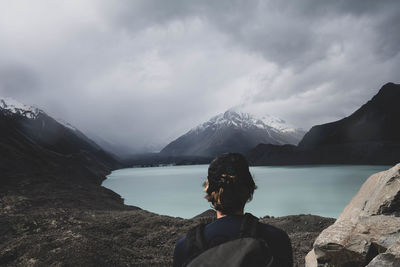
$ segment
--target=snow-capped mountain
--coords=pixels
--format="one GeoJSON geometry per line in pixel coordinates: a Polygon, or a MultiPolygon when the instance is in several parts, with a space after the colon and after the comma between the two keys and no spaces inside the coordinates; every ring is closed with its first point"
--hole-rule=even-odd
{"type": "Polygon", "coordinates": [[[224,113],[216,116],[194,128],[185,134],[169,144],[160,153],[171,155],[187,155],[210,156],[226,152],[241,152],[243,153],[261,143],[272,144],[297,144],[306,133],[302,130],[291,126],[285,123],[285,121],[272,116],[265,116],[261,118],[257,118],[251,114],[229,110],[224,113]]]}
{"type": "MultiPolygon", "coordinates": [[[[304,135],[304,131],[302,129],[296,128],[288,124],[284,120],[270,115],[266,115],[260,118],[256,118],[255,116],[248,113],[233,110],[229,110],[224,113],[215,116],[208,121],[197,126],[188,132],[196,132],[201,131],[209,127],[217,129],[225,127],[229,127],[245,129],[255,129],[253,128],[263,129],[272,137],[271,131],[281,133],[297,133],[300,135],[304,135]]],[[[288,143],[297,143],[301,140],[301,136],[298,141],[292,142],[288,143]]]]}
{"type": "MultiPolygon", "coordinates": [[[[19,102],[12,98],[6,97],[8,98],[0,98],[0,112],[1,110],[4,114],[15,115],[19,115],[25,117],[29,119],[37,119],[40,113],[48,115],[44,112],[44,111],[40,109],[33,106],[26,105],[19,102]]],[[[74,131],[78,131],[78,129],[73,126],[69,123],[63,120],[64,119],[55,118],[55,120],[64,126],[74,131]]]]}
{"type": "Polygon", "coordinates": [[[2,98],[4,99],[0,99],[0,110],[4,113],[21,115],[26,117],[30,119],[35,119],[41,111],[37,108],[30,106],[25,105],[11,98],[2,98]]]}
{"type": "Polygon", "coordinates": [[[35,155],[36,158],[47,157],[81,157],[89,160],[96,161],[103,166],[111,167],[118,165],[117,160],[77,129],[69,124],[60,120],[56,120],[48,115],[42,110],[35,107],[25,105],[9,98],[0,98],[0,149],[0,163],[3,158],[12,167],[14,163],[21,167],[25,164],[23,159],[35,155]],[[18,160],[11,160],[14,153],[18,160]]]}

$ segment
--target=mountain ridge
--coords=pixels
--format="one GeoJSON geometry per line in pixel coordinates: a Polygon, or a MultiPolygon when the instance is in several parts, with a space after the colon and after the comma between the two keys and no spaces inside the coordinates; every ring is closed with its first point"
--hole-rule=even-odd
{"type": "MultiPolygon", "coordinates": [[[[259,143],[264,142],[275,144],[297,143],[304,133],[301,129],[297,129],[289,127],[284,127],[284,120],[275,119],[275,125],[279,125],[280,130],[267,124],[262,120],[250,114],[233,110],[229,110],[221,114],[214,116],[206,122],[200,124],[187,132],[170,143],[161,150],[160,154],[174,156],[214,156],[226,152],[239,152],[243,153],[259,143]]],[[[273,117],[269,116],[271,122],[273,117]]]]}
{"type": "MultiPolygon", "coordinates": [[[[35,107],[25,105],[9,98],[7,99],[0,99],[0,125],[2,130],[0,133],[0,168],[3,173],[16,173],[20,172],[31,173],[33,177],[38,180],[47,180],[46,175],[40,175],[49,173],[56,172],[63,176],[75,173],[74,177],[79,177],[82,182],[86,182],[99,184],[105,179],[105,175],[113,169],[119,168],[123,166],[118,159],[103,150],[94,142],[77,129],[71,126],[66,126],[48,115],[42,110],[35,107]]],[[[2,182],[6,179],[8,184],[15,184],[21,182],[14,176],[10,176],[6,175],[2,182]]],[[[55,175],[54,179],[58,179],[55,175]]]]}
{"type": "Polygon", "coordinates": [[[387,83],[381,87],[376,95],[354,112],[348,116],[340,120],[320,125],[313,126],[305,135],[297,146],[283,147],[260,144],[247,153],[249,161],[256,165],[271,165],[276,164],[281,165],[302,164],[396,164],[400,159],[400,126],[398,123],[400,120],[400,111],[397,107],[400,99],[400,84],[387,83]]]}

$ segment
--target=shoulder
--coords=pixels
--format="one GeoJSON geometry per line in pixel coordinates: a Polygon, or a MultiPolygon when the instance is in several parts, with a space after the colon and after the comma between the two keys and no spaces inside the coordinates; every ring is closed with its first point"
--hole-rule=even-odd
{"type": "Polygon", "coordinates": [[[176,243],[173,255],[173,266],[182,266],[185,261],[187,254],[186,237],[184,237],[179,240],[176,243]]]}
{"type": "Polygon", "coordinates": [[[289,237],[287,233],[283,230],[271,225],[259,222],[262,238],[266,241],[272,252],[275,258],[280,265],[281,266],[293,266],[293,259],[291,242],[289,237]]]}
{"type": "Polygon", "coordinates": [[[272,225],[260,222],[259,224],[261,229],[261,232],[271,238],[276,239],[285,239],[289,240],[288,234],[283,230],[277,227],[273,226],[272,225]]]}
{"type": "Polygon", "coordinates": [[[186,246],[186,236],[183,237],[177,241],[176,245],[175,246],[175,252],[180,252],[184,250],[185,250],[186,246]]]}
{"type": "Polygon", "coordinates": [[[191,257],[202,251],[206,246],[206,244],[202,233],[203,233],[205,225],[201,223],[190,229],[185,236],[178,240],[175,246],[173,258],[173,266],[181,266],[191,257]]]}

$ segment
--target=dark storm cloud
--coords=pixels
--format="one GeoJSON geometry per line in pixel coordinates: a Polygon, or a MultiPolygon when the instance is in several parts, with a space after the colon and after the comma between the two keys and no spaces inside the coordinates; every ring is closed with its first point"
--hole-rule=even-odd
{"type": "Polygon", "coordinates": [[[290,1],[262,1],[258,0],[242,1],[223,0],[219,1],[186,1],[182,0],[162,1],[150,0],[148,1],[124,1],[119,3],[120,11],[115,13],[115,21],[120,23],[121,27],[127,27],[135,30],[157,24],[163,24],[169,21],[183,19],[197,16],[211,23],[225,34],[231,36],[235,41],[245,45],[248,49],[262,53],[267,59],[282,64],[308,64],[325,57],[331,43],[341,37],[322,32],[316,30],[321,23],[330,23],[335,24],[340,17],[352,16],[356,19],[364,19],[372,23],[366,27],[372,27],[379,38],[375,44],[377,53],[399,52],[398,42],[399,36],[396,32],[400,15],[399,3],[395,0],[376,1],[372,0],[362,1],[322,1],[318,0],[290,1]]]}
{"type": "Polygon", "coordinates": [[[400,37],[397,33],[400,22],[400,1],[323,1],[319,0],[289,1],[240,1],[236,0],[204,1],[173,0],[167,1],[142,0],[58,2],[47,0],[37,2],[20,0],[0,3],[0,94],[11,96],[30,104],[36,104],[55,116],[71,122],[84,131],[103,138],[112,143],[135,149],[157,149],[202,121],[233,106],[259,114],[277,115],[298,126],[307,128],[315,124],[337,119],[349,114],[375,94],[381,85],[389,81],[399,82],[398,71],[400,67],[400,37]]]}

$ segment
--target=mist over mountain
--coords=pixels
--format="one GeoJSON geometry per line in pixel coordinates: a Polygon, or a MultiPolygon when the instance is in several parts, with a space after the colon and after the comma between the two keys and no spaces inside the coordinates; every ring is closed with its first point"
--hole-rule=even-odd
{"type": "Polygon", "coordinates": [[[305,133],[303,130],[292,127],[286,124],[283,120],[270,116],[266,116],[262,118],[257,118],[250,114],[228,109],[225,113],[215,116],[208,121],[199,125],[175,140],[162,149],[160,154],[165,155],[180,156],[184,155],[199,156],[213,156],[227,152],[239,152],[243,153],[260,143],[279,144],[297,144],[305,133]]]}
{"type": "MultiPolygon", "coordinates": [[[[3,174],[8,173],[31,173],[33,178],[39,173],[38,179],[49,179],[42,173],[49,173],[56,172],[61,174],[58,176],[54,174],[54,179],[61,177],[72,176],[66,179],[80,179],[96,183],[100,183],[103,178],[104,174],[111,170],[122,166],[114,156],[106,152],[94,142],[77,129],[67,123],[53,119],[43,111],[37,108],[31,106],[27,106],[9,98],[0,99],[0,125],[2,130],[0,133],[0,168],[3,174]]],[[[16,183],[20,182],[18,179],[12,180],[8,174],[2,177],[8,177],[6,183],[16,183]]]]}
{"type": "Polygon", "coordinates": [[[92,133],[87,134],[91,140],[95,141],[101,148],[110,153],[115,155],[119,158],[124,159],[128,159],[141,157],[142,155],[149,154],[157,154],[165,145],[165,143],[161,144],[157,143],[144,145],[143,143],[141,146],[134,147],[127,145],[116,143],[92,133]]]}
{"type": "Polygon", "coordinates": [[[310,131],[306,133],[304,137],[300,142],[298,146],[281,146],[261,144],[248,152],[248,157],[251,162],[258,165],[291,164],[393,164],[397,163],[400,157],[400,112],[398,105],[400,98],[400,84],[386,83],[373,98],[349,116],[337,121],[312,127],[310,131]]]}
{"type": "Polygon", "coordinates": [[[136,153],[160,151],[165,145],[194,126],[231,107],[244,105],[250,114],[273,114],[307,130],[313,125],[337,120],[354,111],[374,95],[375,89],[388,81],[398,81],[400,65],[400,36],[397,31],[400,20],[400,1],[320,1],[310,0],[285,2],[272,0],[256,1],[159,1],[63,1],[63,8],[54,8],[54,1],[24,1],[20,4],[10,1],[0,1],[0,34],[1,40],[0,95],[14,98],[21,102],[39,106],[53,116],[68,121],[92,139],[94,133],[115,146],[118,153],[126,148],[136,153]]]}

